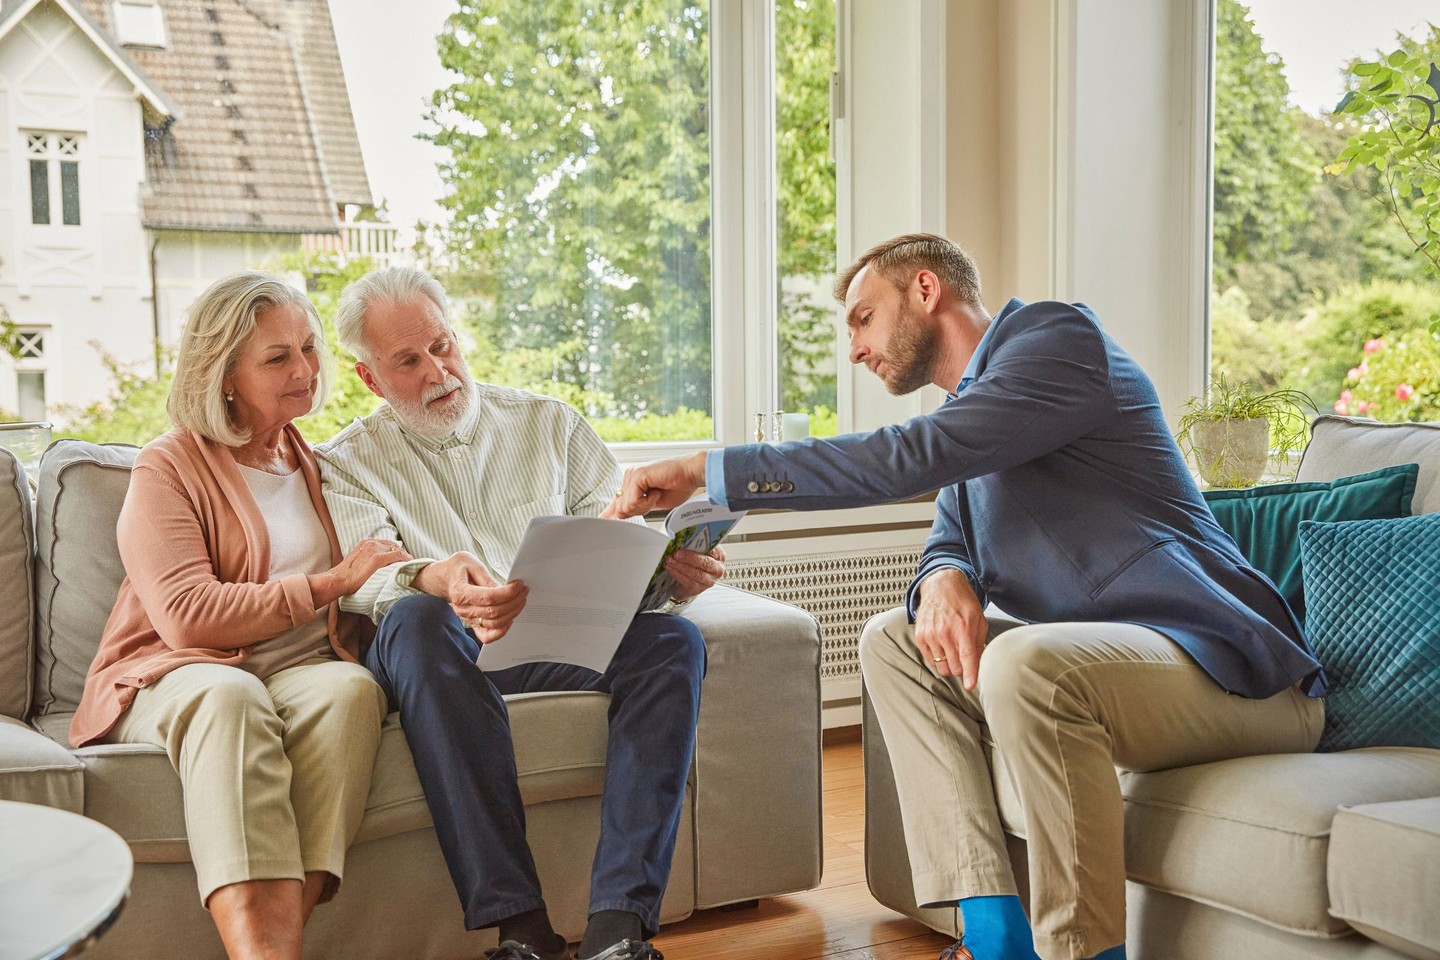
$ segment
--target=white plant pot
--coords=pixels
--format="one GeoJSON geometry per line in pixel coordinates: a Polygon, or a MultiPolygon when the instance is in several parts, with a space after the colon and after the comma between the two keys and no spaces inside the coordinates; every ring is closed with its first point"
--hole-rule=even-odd
{"type": "Polygon", "coordinates": [[[1263,475],[1269,459],[1269,421],[1263,418],[1210,421],[1195,424],[1190,433],[1198,472],[1208,485],[1217,488],[1237,488],[1253,486],[1263,475]]]}

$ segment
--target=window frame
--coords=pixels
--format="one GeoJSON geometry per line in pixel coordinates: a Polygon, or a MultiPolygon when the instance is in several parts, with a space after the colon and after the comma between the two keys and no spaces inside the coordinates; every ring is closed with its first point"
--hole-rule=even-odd
{"type": "Polygon", "coordinates": [[[611,443],[608,448],[623,466],[747,442],[746,424],[754,422],[753,412],[774,410],[779,389],[775,365],[778,316],[774,294],[776,279],[775,251],[774,12],[772,0],[710,0],[711,172],[711,349],[713,438],[704,440],[611,443]]]}
{"type": "Polygon", "coordinates": [[[26,129],[22,131],[25,147],[24,153],[28,175],[25,179],[30,196],[27,224],[44,237],[72,239],[85,229],[82,162],[84,158],[84,135],[77,131],[26,129]],[[36,164],[42,164],[45,172],[46,221],[35,220],[37,209],[34,172],[36,164]],[[69,222],[71,207],[66,189],[67,179],[74,184],[74,222],[69,222]],[[67,167],[72,176],[67,177],[67,167]]]}
{"type": "Polygon", "coordinates": [[[15,328],[14,332],[16,352],[21,355],[13,357],[11,363],[14,379],[14,393],[17,413],[23,421],[38,422],[47,420],[49,394],[51,390],[47,346],[53,335],[53,330],[48,326],[24,325],[15,328]],[[22,396],[21,383],[23,377],[39,375],[42,408],[40,417],[27,416],[25,410],[21,409],[22,396]]]}

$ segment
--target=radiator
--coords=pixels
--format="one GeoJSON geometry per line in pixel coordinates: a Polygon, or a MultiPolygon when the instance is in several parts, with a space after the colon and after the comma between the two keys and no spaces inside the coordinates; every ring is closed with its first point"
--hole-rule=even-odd
{"type": "Polygon", "coordinates": [[[851,725],[859,722],[860,672],[857,649],[860,633],[870,616],[903,604],[905,591],[917,568],[925,529],[915,529],[775,539],[727,544],[726,583],[804,608],[819,621],[823,645],[821,669],[822,698],[825,727],[851,725]]]}

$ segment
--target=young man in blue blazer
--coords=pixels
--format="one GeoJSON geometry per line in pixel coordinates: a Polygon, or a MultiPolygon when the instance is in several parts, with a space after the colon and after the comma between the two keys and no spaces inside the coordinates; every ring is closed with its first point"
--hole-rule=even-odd
{"type": "Polygon", "coordinates": [[[860,641],[861,668],[891,755],[917,898],[921,905],[960,904],[966,935],[945,956],[978,960],[1124,958],[1125,892],[1122,800],[1115,769],[1150,770],[1254,754],[1313,751],[1323,726],[1321,669],[1287,604],[1213,520],[1170,434],[1152,383],[1083,304],[1009,301],[992,319],[983,306],[975,264],[958,246],[941,236],[912,233],[869,249],[836,280],[855,364],[863,363],[898,395],[934,382],[950,395],[937,411],[867,434],[735,447],[630,470],[607,514],[627,516],[678,503],[704,484],[712,500],[737,508],[831,509],[900,500],[938,489],[937,515],[904,607],[871,619],[860,641]],[[1029,917],[1019,901],[981,738],[982,724],[1007,760],[1024,808],[1031,891],[1029,917]],[[987,601],[1018,621],[986,620],[987,601]]]}

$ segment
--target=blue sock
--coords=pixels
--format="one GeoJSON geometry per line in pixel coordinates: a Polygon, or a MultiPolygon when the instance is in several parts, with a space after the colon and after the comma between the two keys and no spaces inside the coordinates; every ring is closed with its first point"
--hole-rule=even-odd
{"type": "Polygon", "coordinates": [[[977,960],[1040,960],[1034,950],[1031,928],[1018,896],[982,896],[965,898],[958,901],[964,925],[964,944],[977,960]]]}
{"type": "Polygon", "coordinates": [[[1123,943],[1103,951],[1090,960],[1127,960],[1125,946],[1123,943]]]}

